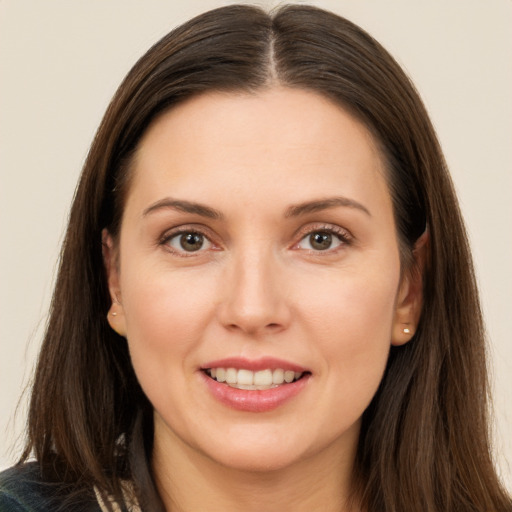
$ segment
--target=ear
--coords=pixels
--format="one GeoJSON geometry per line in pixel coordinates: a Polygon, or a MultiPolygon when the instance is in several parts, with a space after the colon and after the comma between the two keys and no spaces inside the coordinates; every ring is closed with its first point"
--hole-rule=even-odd
{"type": "Polygon", "coordinates": [[[411,267],[406,271],[402,277],[397,297],[395,309],[395,315],[392,332],[391,344],[395,346],[399,346],[404,344],[411,340],[415,333],[420,319],[423,303],[423,275],[428,254],[429,240],[429,234],[427,230],[418,238],[413,250],[413,261],[411,267]]]}
{"type": "Polygon", "coordinates": [[[121,300],[121,294],[119,274],[118,254],[118,250],[111,235],[105,227],[102,232],[102,251],[108,286],[112,303],[107,316],[107,321],[112,329],[121,336],[126,337],[125,315],[121,300]]]}

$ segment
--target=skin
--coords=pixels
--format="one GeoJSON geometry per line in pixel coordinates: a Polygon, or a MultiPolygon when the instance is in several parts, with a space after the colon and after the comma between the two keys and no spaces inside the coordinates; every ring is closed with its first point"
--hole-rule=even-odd
{"type": "Polygon", "coordinates": [[[383,161],[367,129],[344,110],[316,93],[274,86],[254,94],[209,93],[192,99],[157,118],[142,139],[134,163],[133,176],[117,244],[105,231],[105,259],[113,303],[109,316],[110,325],[127,339],[135,372],[155,411],[155,439],[153,465],[157,485],[168,510],[190,511],[203,509],[229,511],[348,510],[353,465],[362,414],[380,384],[391,344],[404,344],[412,337],[421,306],[420,285],[407,271],[401,279],[399,249],[383,161]],[[207,361],[230,357],[257,358],[273,356],[306,367],[312,374],[303,391],[276,410],[260,413],[237,411],[217,401],[205,387],[200,369],[207,361]],[[169,198],[199,203],[219,212],[223,218],[213,218],[160,205],[169,198]],[[334,197],[347,198],[354,203],[289,214],[293,206],[334,197]],[[174,230],[178,228],[203,234],[205,242],[198,251],[185,252],[174,230]],[[310,234],[332,230],[332,245],[324,251],[311,244],[310,234]]]}

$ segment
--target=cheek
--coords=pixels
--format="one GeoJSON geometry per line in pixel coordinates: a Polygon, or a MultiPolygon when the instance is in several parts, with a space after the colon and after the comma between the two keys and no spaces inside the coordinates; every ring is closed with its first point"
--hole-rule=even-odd
{"type": "Polygon", "coordinates": [[[317,285],[306,297],[301,316],[311,339],[315,340],[316,348],[323,362],[323,373],[330,382],[329,388],[337,395],[336,401],[343,401],[344,405],[364,410],[376,391],[382,377],[389,353],[396,295],[399,279],[399,267],[391,268],[384,276],[377,273],[345,273],[337,279],[326,280],[323,287],[317,285]]]}
{"type": "Polygon", "coordinates": [[[362,345],[358,342],[354,348],[363,348],[385,338],[389,344],[399,278],[399,266],[387,266],[387,270],[384,274],[374,270],[364,272],[347,269],[327,274],[320,278],[316,276],[314,280],[305,281],[300,291],[296,289],[295,294],[301,298],[301,310],[297,316],[304,318],[306,324],[314,325],[315,332],[327,341],[331,340],[336,347],[334,340],[342,337],[350,346],[350,340],[366,340],[362,345]]]}
{"type": "Polygon", "coordinates": [[[202,275],[192,275],[163,268],[151,268],[145,269],[141,264],[134,272],[127,266],[121,277],[121,285],[123,292],[123,308],[125,312],[128,332],[134,334],[146,331],[152,333],[155,338],[169,337],[173,334],[173,338],[180,339],[175,329],[193,330],[199,329],[210,315],[211,307],[213,303],[211,295],[215,285],[215,277],[203,272],[202,275]]]}
{"type": "MultiPolygon", "coordinates": [[[[127,338],[133,365],[141,384],[145,387],[159,376],[165,375],[169,384],[184,372],[172,372],[172,369],[183,369],[192,362],[188,356],[193,353],[202,340],[203,334],[213,315],[212,285],[197,276],[194,279],[169,270],[159,270],[154,268],[146,270],[139,266],[136,272],[131,272],[127,264],[124,276],[129,276],[125,281],[121,275],[123,295],[122,300],[126,321],[127,338]]],[[[158,387],[162,387],[163,381],[159,380],[158,387]]]]}

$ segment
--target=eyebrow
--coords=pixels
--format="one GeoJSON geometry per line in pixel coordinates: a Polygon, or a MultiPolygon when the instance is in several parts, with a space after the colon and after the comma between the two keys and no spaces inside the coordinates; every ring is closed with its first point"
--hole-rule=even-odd
{"type": "Polygon", "coordinates": [[[358,209],[371,217],[370,211],[363,205],[355,200],[344,197],[338,196],[324,199],[309,201],[288,207],[285,213],[285,217],[295,217],[328,209],[339,207],[346,207],[358,209]]]}
{"type": "MultiPolygon", "coordinates": [[[[339,207],[348,207],[357,209],[370,216],[372,215],[367,208],[358,202],[348,198],[338,196],[335,197],[310,201],[290,206],[285,210],[285,218],[295,217],[328,209],[339,207]]],[[[164,209],[171,209],[204,217],[216,220],[220,220],[224,219],[224,215],[219,211],[208,206],[195,202],[184,200],[180,200],[169,198],[165,198],[154,203],[144,210],[143,217],[157,211],[164,209]]]]}
{"type": "Polygon", "coordinates": [[[165,198],[154,203],[144,210],[143,216],[147,216],[149,214],[164,209],[172,209],[187,213],[194,214],[216,220],[222,220],[224,217],[222,213],[210,207],[194,202],[183,200],[178,200],[170,198],[165,198]]]}

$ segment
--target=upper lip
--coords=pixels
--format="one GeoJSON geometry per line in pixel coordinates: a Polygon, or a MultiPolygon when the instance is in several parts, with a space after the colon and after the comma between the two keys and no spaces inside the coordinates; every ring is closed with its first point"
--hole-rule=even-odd
{"type": "Polygon", "coordinates": [[[228,368],[245,369],[253,371],[259,371],[267,369],[280,369],[303,373],[309,371],[308,369],[294,363],[284,360],[272,357],[264,357],[256,359],[249,359],[237,357],[230,357],[205,363],[201,367],[202,370],[213,368],[228,368]]]}

